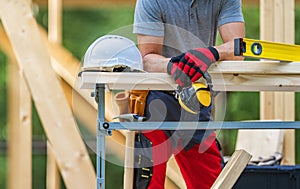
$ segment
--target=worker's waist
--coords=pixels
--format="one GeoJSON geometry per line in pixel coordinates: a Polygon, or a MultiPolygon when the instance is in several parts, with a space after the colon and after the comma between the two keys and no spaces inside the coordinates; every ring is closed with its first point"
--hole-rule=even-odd
{"type": "Polygon", "coordinates": [[[169,95],[175,96],[176,94],[177,93],[173,90],[169,90],[171,91],[160,91],[169,95]]]}

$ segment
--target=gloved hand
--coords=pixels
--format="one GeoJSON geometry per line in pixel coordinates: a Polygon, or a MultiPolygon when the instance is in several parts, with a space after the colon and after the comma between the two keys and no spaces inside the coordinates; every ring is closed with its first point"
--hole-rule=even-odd
{"type": "Polygon", "coordinates": [[[172,57],[167,66],[167,70],[168,74],[172,75],[176,83],[181,87],[186,87],[191,86],[192,82],[194,82],[201,78],[203,75],[207,70],[211,64],[219,60],[219,54],[217,50],[213,47],[209,47],[207,48],[198,48],[190,50],[176,57],[172,57]]]}

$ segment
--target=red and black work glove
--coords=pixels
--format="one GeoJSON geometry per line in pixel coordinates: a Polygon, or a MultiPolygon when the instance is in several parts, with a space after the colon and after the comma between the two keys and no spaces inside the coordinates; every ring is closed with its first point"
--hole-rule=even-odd
{"type": "Polygon", "coordinates": [[[202,77],[203,75],[207,70],[211,64],[219,60],[219,54],[217,50],[213,47],[209,47],[207,48],[198,48],[190,50],[176,57],[172,57],[167,66],[167,70],[168,74],[172,75],[176,83],[181,87],[187,87],[191,85],[191,83],[196,81],[202,77]]]}

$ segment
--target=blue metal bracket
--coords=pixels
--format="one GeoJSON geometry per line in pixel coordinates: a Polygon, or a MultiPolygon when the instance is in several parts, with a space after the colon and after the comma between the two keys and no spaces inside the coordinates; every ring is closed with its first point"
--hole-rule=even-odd
{"type": "Polygon", "coordinates": [[[98,104],[98,119],[97,124],[98,122],[97,129],[97,152],[96,156],[97,156],[96,162],[97,182],[97,189],[105,189],[105,137],[107,134],[107,129],[102,129],[104,125],[105,121],[105,85],[103,84],[96,84],[95,87],[95,91],[94,93],[95,99],[98,104]]]}
{"type": "Polygon", "coordinates": [[[300,121],[248,121],[243,122],[237,121],[210,121],[208,122],[109,122],[105,122],[105,127],[100,125],[100,129],[119,130],[153,130],[157,129],[166,130],[195,130],[200,129],[207,130],[211,129],[215,130],[224,129],[300,129],[300,121]]]}

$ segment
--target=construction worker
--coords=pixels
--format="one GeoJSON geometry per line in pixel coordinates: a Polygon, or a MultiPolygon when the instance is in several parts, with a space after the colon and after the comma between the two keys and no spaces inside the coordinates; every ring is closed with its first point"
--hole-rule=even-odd
{"type": "MultiPolygon", "coordinates": [[[[181,88],[188,87],[204,75],[211,64],[217,61],[238,59],[233,55],[233,38],[244,37],[245,32],[240,0],[137,0],[134,18],[134,33],[138,34],[138,46],[143,58],[144,70],[148,72],[164,72],[170,74],[181,88]],[[218,31],[223,41],[223,45],[215,46],[218,31]]],[[[135,188],[146,188],[157,189],[164,188],[166,173],[166,164],[170,157],[174,155],[188,189],[209,189],[222,170],[222,157],[216,139],[216,133],[212,130],[179,131],[171,130],[154,130],[152,131],[143,131],[137,135],[135,145],[136,149],[135,156],[135,188]]],[[[147,97],[144,116],[150,121],[160,122],[169,121],[209,121],[213,119],[212,114],[213,103],[196,114],[192,113],[181,107],[173,91],[150,91],[147,97]]]]}

